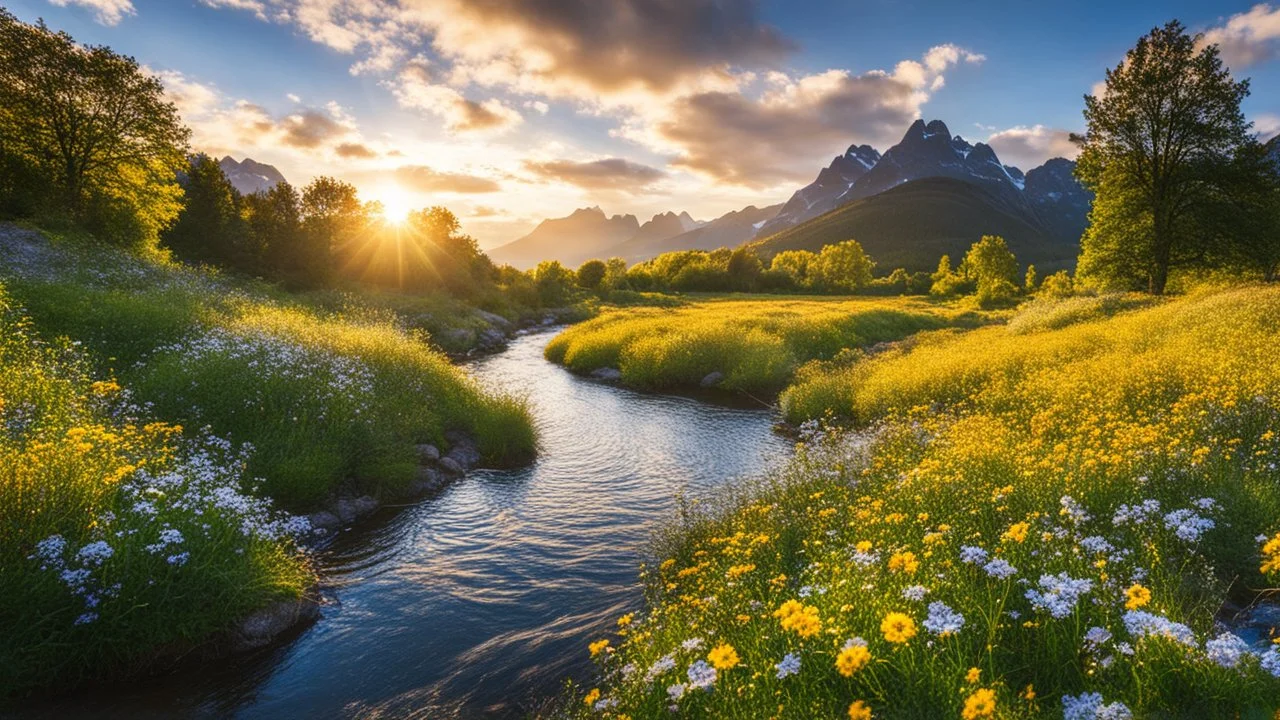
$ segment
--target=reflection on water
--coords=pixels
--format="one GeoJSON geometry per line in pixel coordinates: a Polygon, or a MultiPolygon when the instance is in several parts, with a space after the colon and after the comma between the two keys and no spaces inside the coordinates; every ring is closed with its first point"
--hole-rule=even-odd
{"type": "Polygon", "coordinates": [[[522,717],[558,691],[566,677],[586,677],[590,670],[585,647],[588,639],[611,628],[616,616],[640,606],[636,577],[638,553],[654,523],[668,516],[677,493],[697,494],[732,477],[755,473],[786,450],[787,443],[770,432],[773,415],[767,410],[725,408],[683,398],[640,394],[576,378],[541,359],[550,332],[518,338],[506,352],[474,363],[471,369],[488,383],[528,395],[540,429],[542,450],[535,465],[517,470],[475,472],[436,496],[406,509],[386,509],[359,530],[344,533],[321,557],[329,584],[321,619],[290,643],[255,656],[183,673],[135,687],[78,699],[47,714],[105,717],[232,716],[250,718],[339,717],[522,717]]]}

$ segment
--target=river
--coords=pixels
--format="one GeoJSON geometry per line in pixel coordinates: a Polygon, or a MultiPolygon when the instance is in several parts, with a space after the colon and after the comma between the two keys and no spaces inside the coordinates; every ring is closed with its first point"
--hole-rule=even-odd
{"type": "Polygon", "coordinates": [[[554,333],[547,331],[518,337],[504,352],[471,363],[470,370],[486,384],[527,395],[539,429],[541,446],[537,462],[521,469],[474,471],[436,496],[405,508],[385,508],[361,526],[345,532],[321,553],[326,599],[320,619],[289,641],[261,653],[68,700],[50,715],[104,718],[176,717],[301,718],[377,717],[466,718],[523,718],[559,692],[567,678],[591,679],[586,642],[611,629],[617,616],[642,606],[637,571],[641,551],[655,524],[671,516],[678,494],[697,496],[731,478],[754,474],[789,452],[789,443],[772,432],[773,411],[727,407],[681,397],[638,393],[573,376],[543,359],[542,350],[554,333]]]}

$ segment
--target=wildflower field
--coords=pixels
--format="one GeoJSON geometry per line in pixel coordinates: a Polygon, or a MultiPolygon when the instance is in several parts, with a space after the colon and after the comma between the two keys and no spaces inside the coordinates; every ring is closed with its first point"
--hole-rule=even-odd
{"type": "Polygon", "coordinates": [[[263,285],[231,280],[206,271],[143,260],[123,252],[60,238],[50,242],[29,233],[0,250],[0,275],[43,338],[66,337],[78,343],[96,370],[113,374],[161,419],[253,447],[247,456],[248,474],[262,479],[260,492],[292,508],[313,507],[341,483],[354,482],[365,492],[393,493],[411,481],[417,464],[413,444],[431,442],[443,445],[447,429],[473,434],[490,464],[514,463],[533,455],[535,440],[531,420],[521,399],[484,389],[425,342],[425,336],[403,329],[391,312],[351,306],[340,312],[326,312],[263,285]]]}
{"type": "Polygon", "coordinates": [[[602,669],[597,687],[579,688],[564,715],[586,717],[829,718],[1271,718],[1280,708],[1280,647],[1270,638],[1232,632],[1230,606],[1246,607],[1280,586],[1280,287],[1246,287],[1165,301],[1034,304],[1007,326],[927,333],[916,342],[851,364],[807,367],[782,397],[788,417],[805,423],[796,459],[781,470],[686,508],[656,539],[645,568],[647,611],[619,618],[617,630],[585,647],[602,669]]]}
{"type": "Polygon", "coordinates": [[[184,649],[274,600],[298,598],[314,581],[313,572],[294,540],[308,531],[306,520],[277,512],[267,500],[252,496],[244,449],[218,438],[154,420],[113,378],[96,379],[81,350],[66,341],[43,342],[0,287],[0,588],[0,629],[0,697],[43,685],[105,676],[146,661],[158,648],[184,649]]]}
{"type": "Polygon", "coordinates": [[[546,347],[546,358],[581,374],[607,366],[621,371],[623,384],[646,389],[696,387],[709,373],[718,372],[724,376],[718,386],[730,390],[775,392],[785,386],[800,363],[816,359],[832,359],[844,350],[903,338],[920,331],[956,325],[974,326],[984,318],[955,304],[941,304],[915,298],[799,298],[792,296],[750,299],[723,297],[703,297],[673,308],[633,308],[608,312],[565,330],[546,347]]]}

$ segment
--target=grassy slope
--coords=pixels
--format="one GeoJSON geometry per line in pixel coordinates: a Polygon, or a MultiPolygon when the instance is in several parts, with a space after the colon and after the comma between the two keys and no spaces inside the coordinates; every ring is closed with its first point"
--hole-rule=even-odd
{"type": "Polygon", "coordinates": [[[546,349],[547,358],[582,374],[605,366],[621,369],[623,383],[642,388],[696,387],[705,376],[714,371],[725,374],[721,388],[767,392],[782,389],[800,363],[814,359],[829,359],[844,349],[900,339],[921,330],[980,322],[980,317],[955,307],[912,298],[868,298],[715,296],[699,298],[676,308],[646,308],[607,312],[594,319],[567,329],[553,340],[546,349]]]}
{"type": "Polygon", "coordinates": [[[822,246],[855,238],[882,269],[904,268],[910,271],[933,271],[944,253],[957,263],[971,245],[984,235],[992,234],[1004,237],[1020,262],[1035,264],[1042,272],[1073,267],[1078,248],[1051,239],[1045,230],[1027,219],[1005,210],[984,190],[970,183],[946,178],[929,178],[908,183],[875,196],[850,203],[801,224],[752,243],[766,258],[787,250],[821,251],[822,246]]]}
{"type": "Polygon", "coordinates": [[[114,380],[95,380],[81,350],[69,344],[41,342],[0,285],[0,589],[0,699],[23,690],[112,675],[147,657],[158,648],[183,649],[272,601],[297,598],[315,581],[307,561],[294,544],[293,531],[302,529],[243,491],[248,482],[241,453],[209,437],[182,440],[179,428],[153,421],[114,380]]]}
{"type": "Polygon", "coordinates": [[[139,401],[153,403],[158,416],[193,429],[208,427],[218,436],[255,446],[248,471],[263,479],[262,492],[294,508],[320,502],[335,486],[352,478],[368,491],[394,491],[412,478],[415,466],[414,442],[443,442],[444,430],[459,429],[475,435],[489,463],[521,461],[534,451],[534,435],[529,415],[520,400],[485,390],[418,338],[399,329],[390,314],[349,308],[341,313],[325,313],[262,286],[239,283],[194,270],[145,262],[118,253],[63,241],[52,245],[26,237],[0,252],[0,268],[11,291],[47,337],[66,336],[82,344],[100,369],[113,370],[139,401]]]}
{"type": "MultiPolygon", "coordinates": [[[[606,671],[619,670],[595,696],[635,718],[663,715],[697,661],[720,662],[714,693],[689,689],[675,702],[686,717],[841,717],[859,700],[883,718],[975,717],[1054,718],[1088,691],[1141,717],[1271,717],[1280,702],[1280,652],[1264,642],[1252,656],[1213,626],[1215,614],[1228,594],[1241,603],[1280,583],[1280,362],[1274,348],[1280,325],[1280,287],[1248,287],[1113,314],[1115,307],[1038,306],[1012,326],[933,335],[905,350],[885,353],[833,374],[807,373],[786,396],[794,419],[831,410],[877,429],[869,442],[837,432],[818,433],[788,468],[684,513],[660,538],[645,576],[650,612],[628,624],[597,657],[606,671]],[[799,661],[799,673],[781,678],[775,666],[789,654],[799,661]],[[869,659],[845,649],[852,637],[866,643],[869,659]],[[907,633],[885,627],[894,612],[907,633]],[[740,662],[726,661],[721,644],[731,646],[740,662]]],[[[1113,708],[1076,717],[1130,717],[1113,708]]],[[[587,710],[579,699],[569,714],[587,710]]]]}

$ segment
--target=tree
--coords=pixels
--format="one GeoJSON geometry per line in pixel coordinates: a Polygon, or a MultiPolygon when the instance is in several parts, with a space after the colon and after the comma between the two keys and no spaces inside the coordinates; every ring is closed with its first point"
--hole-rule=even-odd
{"type": "Polygon", "coordinates": [[[726,273],[728,277],[729,284],[733,289],[747,291],[754,289],[764,268],[762,263],[755,251],[747,248],[736,248],[731,254],[726,265],[726,273]]]}
{"type": "Polygon", "coordinates": [[[564,304],[568,298],[568,294],[575,281],[574,272],[564,267],[559,261],[550,260],[541,262],[532,272],[539,299],[543,306],[559,306],[564,304]]]}
{"type": "Polygon", "coordinates": [[[1107,71],[1104,92],[1085,97],[1086,136],[1077,139],[1083,145],[1076,172],[1081,181],[1096,194],[1090,226],[1082,240],[1081,273],[1102,282],[1134,285],[1141,282],[1154,294],[1164,293],[1171,268],[1206,263],[1209,252],[1202,230],[1208,209],[1232,173],[1227,171],[1237,153],[1255,142],[1239,105],[1249,93],[1248,80],[1235,81],[1222,64],[1217,45],[1203,45],[1201,36],[1190,36],[1180,22],[1173,21],[1141,38],[1116,68],[1107,71]]]}
{"type": "Polygon", "coordinates": [[[311,287],[329,282],[333,273],[333,259],[335,255],[349,256],[358,250],[356,242],[367,225],[366,207],[361,203],[354,185],[326,176],[319,176],[307,185],[302,192],[300,208],[303,222],[303,241],[297,249],[299,254],[294,263],[299,272],[295,280],[311,287]]]}
{"type": "Polygon", "coordinates": [[[304,243],[301,220],[301,198],[297,191],[287,182],[280,182],[267,191],[244,196],[241,200],[241,215],[247,226],[246,246],[249,255],[263,259],[263,266],[256,271],[273,279],[282,280],[297,277],[303,272],[299,264],[304,243]]]}
{"type": "Polygon", "coordinates": [[[599,288],[604,280],[609,268],[603,261],[597,259],[593,259],[585,262],[579,267],[576,273],[576,280],[579,287],[590,290],[595,290],[599,288]]]}
{"type": "Polygon", "coordinates": [[[247,246],[245,224],[240,215],[240,197],[216,161],[203,153],[192,158],[191,165],[180,182],[184,190],[183,205],[175,223],[162,235],[162,242],[181,259],[191,262],[206,262],[248,268],[256,266],[261,258],[253,257],[247,246]]]}
{"type": "Polygon", "coordinates": [[[1024,279],[1024,288],[1025,292],[1030,293],[1034,292],[1036,288],[1038,280],[1038,276],[1034,264],[1029,264],[1026,271],[1024,279]]]}
{"type": "Polygon", "coordinates": [[[812,252],[804,250],[783,251],[774,256],[771,262],[770,269],[790,276],[797,287],[810,287],[812,283],[812,269],[816,269],[818,255],[812,252]]]}
{"type": "Polygon", "coordinates": [[[185,167],[189,130],[181,124],[176,106],[166,100],[160,80],[142,71],[135,59],[120,55],[103,46],[79,46],[67,33],[50,31],[42,22],[27,26],[6,10],[0,9],[0,137],[4,138],[0,151],[7,155],[0,168],[26,173],[52,191],[46,202],[108,239],[123,243],[154,245],[160,232],[179,213],[176,173],[185,167]]]}
{"type": "Polygon", "coordinates": [[[1017,277],[1018,267],[1017,260],[1001,236],[984,236],[967,251],[962,266],[967,277],[977,282],[980,288],[984,281],[989,283],[1002,280],[1013,284],[1017,277]]]}
{"type": "Polygon", "coordinates": [[[816,263],[816,273],[821,279],[822,285],[829,290],[840,290],[854,292],[870,283],[874,264],[856,240],[847,240],[840,243],[825,246],[819,254],[816,263]]]}

